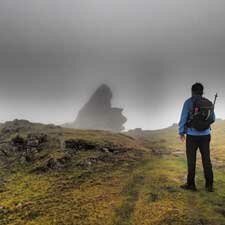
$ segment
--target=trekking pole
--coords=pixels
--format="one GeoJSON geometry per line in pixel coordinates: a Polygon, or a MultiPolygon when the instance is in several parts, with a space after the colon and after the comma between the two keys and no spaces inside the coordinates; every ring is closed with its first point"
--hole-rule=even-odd
{"type": "Polygon", "coordinates": [[[218,96],[217,92],[214,99],[214,103],[213,104],[215,109],[215,107],[216,101],[218,97],[218,96]]]}

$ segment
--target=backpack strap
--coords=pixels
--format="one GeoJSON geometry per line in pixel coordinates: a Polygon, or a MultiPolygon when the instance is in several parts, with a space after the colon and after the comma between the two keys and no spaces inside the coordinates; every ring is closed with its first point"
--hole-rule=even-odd
{"type": "Polygon", "coordinates": [[[193,105],[191,111],[193,114],[194,112],[194,110],[196,106],[197,101],[202,97],[200,96],[192,96],[191,99],[193,105]]]}

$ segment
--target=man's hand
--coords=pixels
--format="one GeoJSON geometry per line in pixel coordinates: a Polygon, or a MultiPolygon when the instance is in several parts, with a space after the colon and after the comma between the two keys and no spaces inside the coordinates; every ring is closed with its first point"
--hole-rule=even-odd
{"type": "Polygon", "coordinates": [[[179,137],[179,138],[181,141],[182,142],[186,141],[184,140],[186,139],[184,134],[180,134],[179,137]]]}

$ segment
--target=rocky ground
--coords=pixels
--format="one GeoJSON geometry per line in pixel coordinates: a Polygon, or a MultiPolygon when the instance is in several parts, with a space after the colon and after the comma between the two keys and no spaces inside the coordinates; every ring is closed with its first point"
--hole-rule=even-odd
{"type": "Polygon", "coordinates": [[[31,225],[52,225],[56,224],[75,225],[138,225],[142,224],[149,225],[225,225],[225,181],[222,148],[222,140],[219,136],[223,124],[218,125],[215,130],[218,134],[218,147],[213,142],[213,148],[220,150],[212,156],[215,160],[215,178],[216,192],[207,194],[204,189],[204,183],[200,161],[198,161],[197,174],[198,193],[180,190],[179,185],[184,182],[186,173],[186,164],[183,147],[170,140],[172,131],[148,132],[139,136],[107,132],[103,131],[66,129],[52,125],[33,124],[27,121],[16,120],[2,125],[0,133],[0,224],[31,225]],[[220,160],[220,164],[216,163],[220,160]]]}

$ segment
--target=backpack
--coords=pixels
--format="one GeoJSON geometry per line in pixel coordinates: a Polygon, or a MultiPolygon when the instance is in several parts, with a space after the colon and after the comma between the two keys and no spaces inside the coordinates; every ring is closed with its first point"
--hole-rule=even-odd
{"type": "Polygon", "coordinates": [[[194,128],[199,131],[202,131],[207,129],[210,128],[210,125],[215,122],[214,119],[214,105],[211,101],[206,98],[200,96],[196,98],[192,98],[193,106],[192,110],[190,112],[189,119],[187,123],[187,127],[192,128],[194,128]]]}

